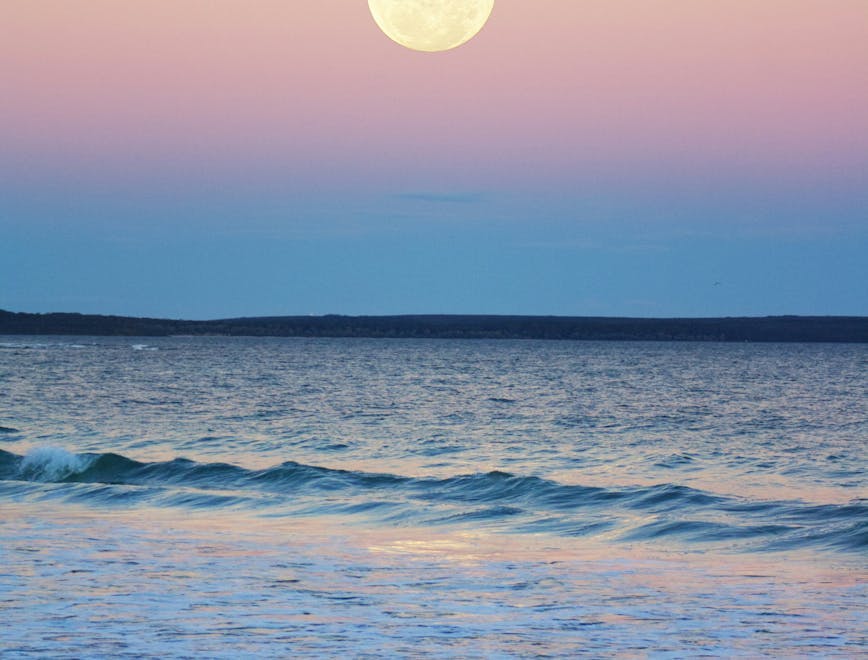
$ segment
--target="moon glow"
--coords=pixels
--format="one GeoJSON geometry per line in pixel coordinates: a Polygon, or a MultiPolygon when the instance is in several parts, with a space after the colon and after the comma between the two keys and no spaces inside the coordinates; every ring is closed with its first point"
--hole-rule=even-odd
{"type": "Polygon", "coordinates": [[[380,29],[394,41],[410,49],[427,52],[445,51],[461,45],[476,35],[486,23],[493,8],[494,0],[369,0],[368,4],[372,15],[380,29]]]}

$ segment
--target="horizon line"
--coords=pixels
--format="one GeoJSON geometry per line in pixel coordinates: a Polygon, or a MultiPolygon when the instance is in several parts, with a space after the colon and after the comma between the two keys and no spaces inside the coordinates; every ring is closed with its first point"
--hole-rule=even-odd
{"type": "Polygon", "coordinates": [[[538,313],[490,313],[478,312],[468,313],[446,312],[412,312],[369,314],[354,314],[335,312],[314,314],[310,313],[265,314],[200,318],[138,315],[114,313],[67,311],[34,312],[16,311],[0,308],[0,314],[9,314],[39,316],[68,315],[115,318],[186,322],[209,322],[270,319],[324,319],[328,318],[369,319],[412,318],[465,318],[546,319],[653,320],[669,321],[688,320],[721,320],[725,319],[742,320],[779,319],[868,319],[868,314],[731,314],[711,316],[643,316],[621,315],[593,315],[538,313]]]}

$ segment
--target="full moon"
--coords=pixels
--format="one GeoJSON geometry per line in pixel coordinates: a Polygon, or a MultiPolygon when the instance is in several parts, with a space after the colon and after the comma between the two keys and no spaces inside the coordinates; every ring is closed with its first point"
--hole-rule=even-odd
{"type": "Polygon", "coordinates": [[[478,33],[488,20],[494,5],[494,0],[369,0],[369,8],[374,19],[383,32],[394,41],[410,49],[428,52],[449,50],[466,42],[478,33]]]}

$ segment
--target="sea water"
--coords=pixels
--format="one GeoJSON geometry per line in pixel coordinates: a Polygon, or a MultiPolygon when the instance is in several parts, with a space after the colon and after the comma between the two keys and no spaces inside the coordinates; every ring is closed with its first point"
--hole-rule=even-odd
{"type": "Polygon", "coordinates": [[[868,653],[868,345],[581,342],[178,337],[172,338],[4,337],[0,342],[0,649],[2,657],[219,657],[258,656],[379,657],[674,657],[695,656],[854,657],[868,653]]]}

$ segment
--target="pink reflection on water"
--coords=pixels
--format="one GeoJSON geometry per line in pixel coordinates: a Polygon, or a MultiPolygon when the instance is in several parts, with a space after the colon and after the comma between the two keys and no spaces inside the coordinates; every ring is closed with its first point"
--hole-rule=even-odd
{"type": "Polygon", "coordinates": [[[47,653],[99,653],[114,648],[120,638],[138,653],[274,653],[287,651],[315,653],[422,652],[571,655],[581,651],[633,655],[656,651],[704,650],[711,654],[855,655],[863,638],[867,573],[864,561],[794,553],[783,555],[666,552],[645,546],[537,536],[434,529],[352,526],[330,517],[271,519],[241,514],[141,509],[109,513],[43,503],[5,505],[0,529],[6,564],[0,585],[7,596],[0,604],[7,625],[4,642],[12,648],[35,648],[47,653]]]}

